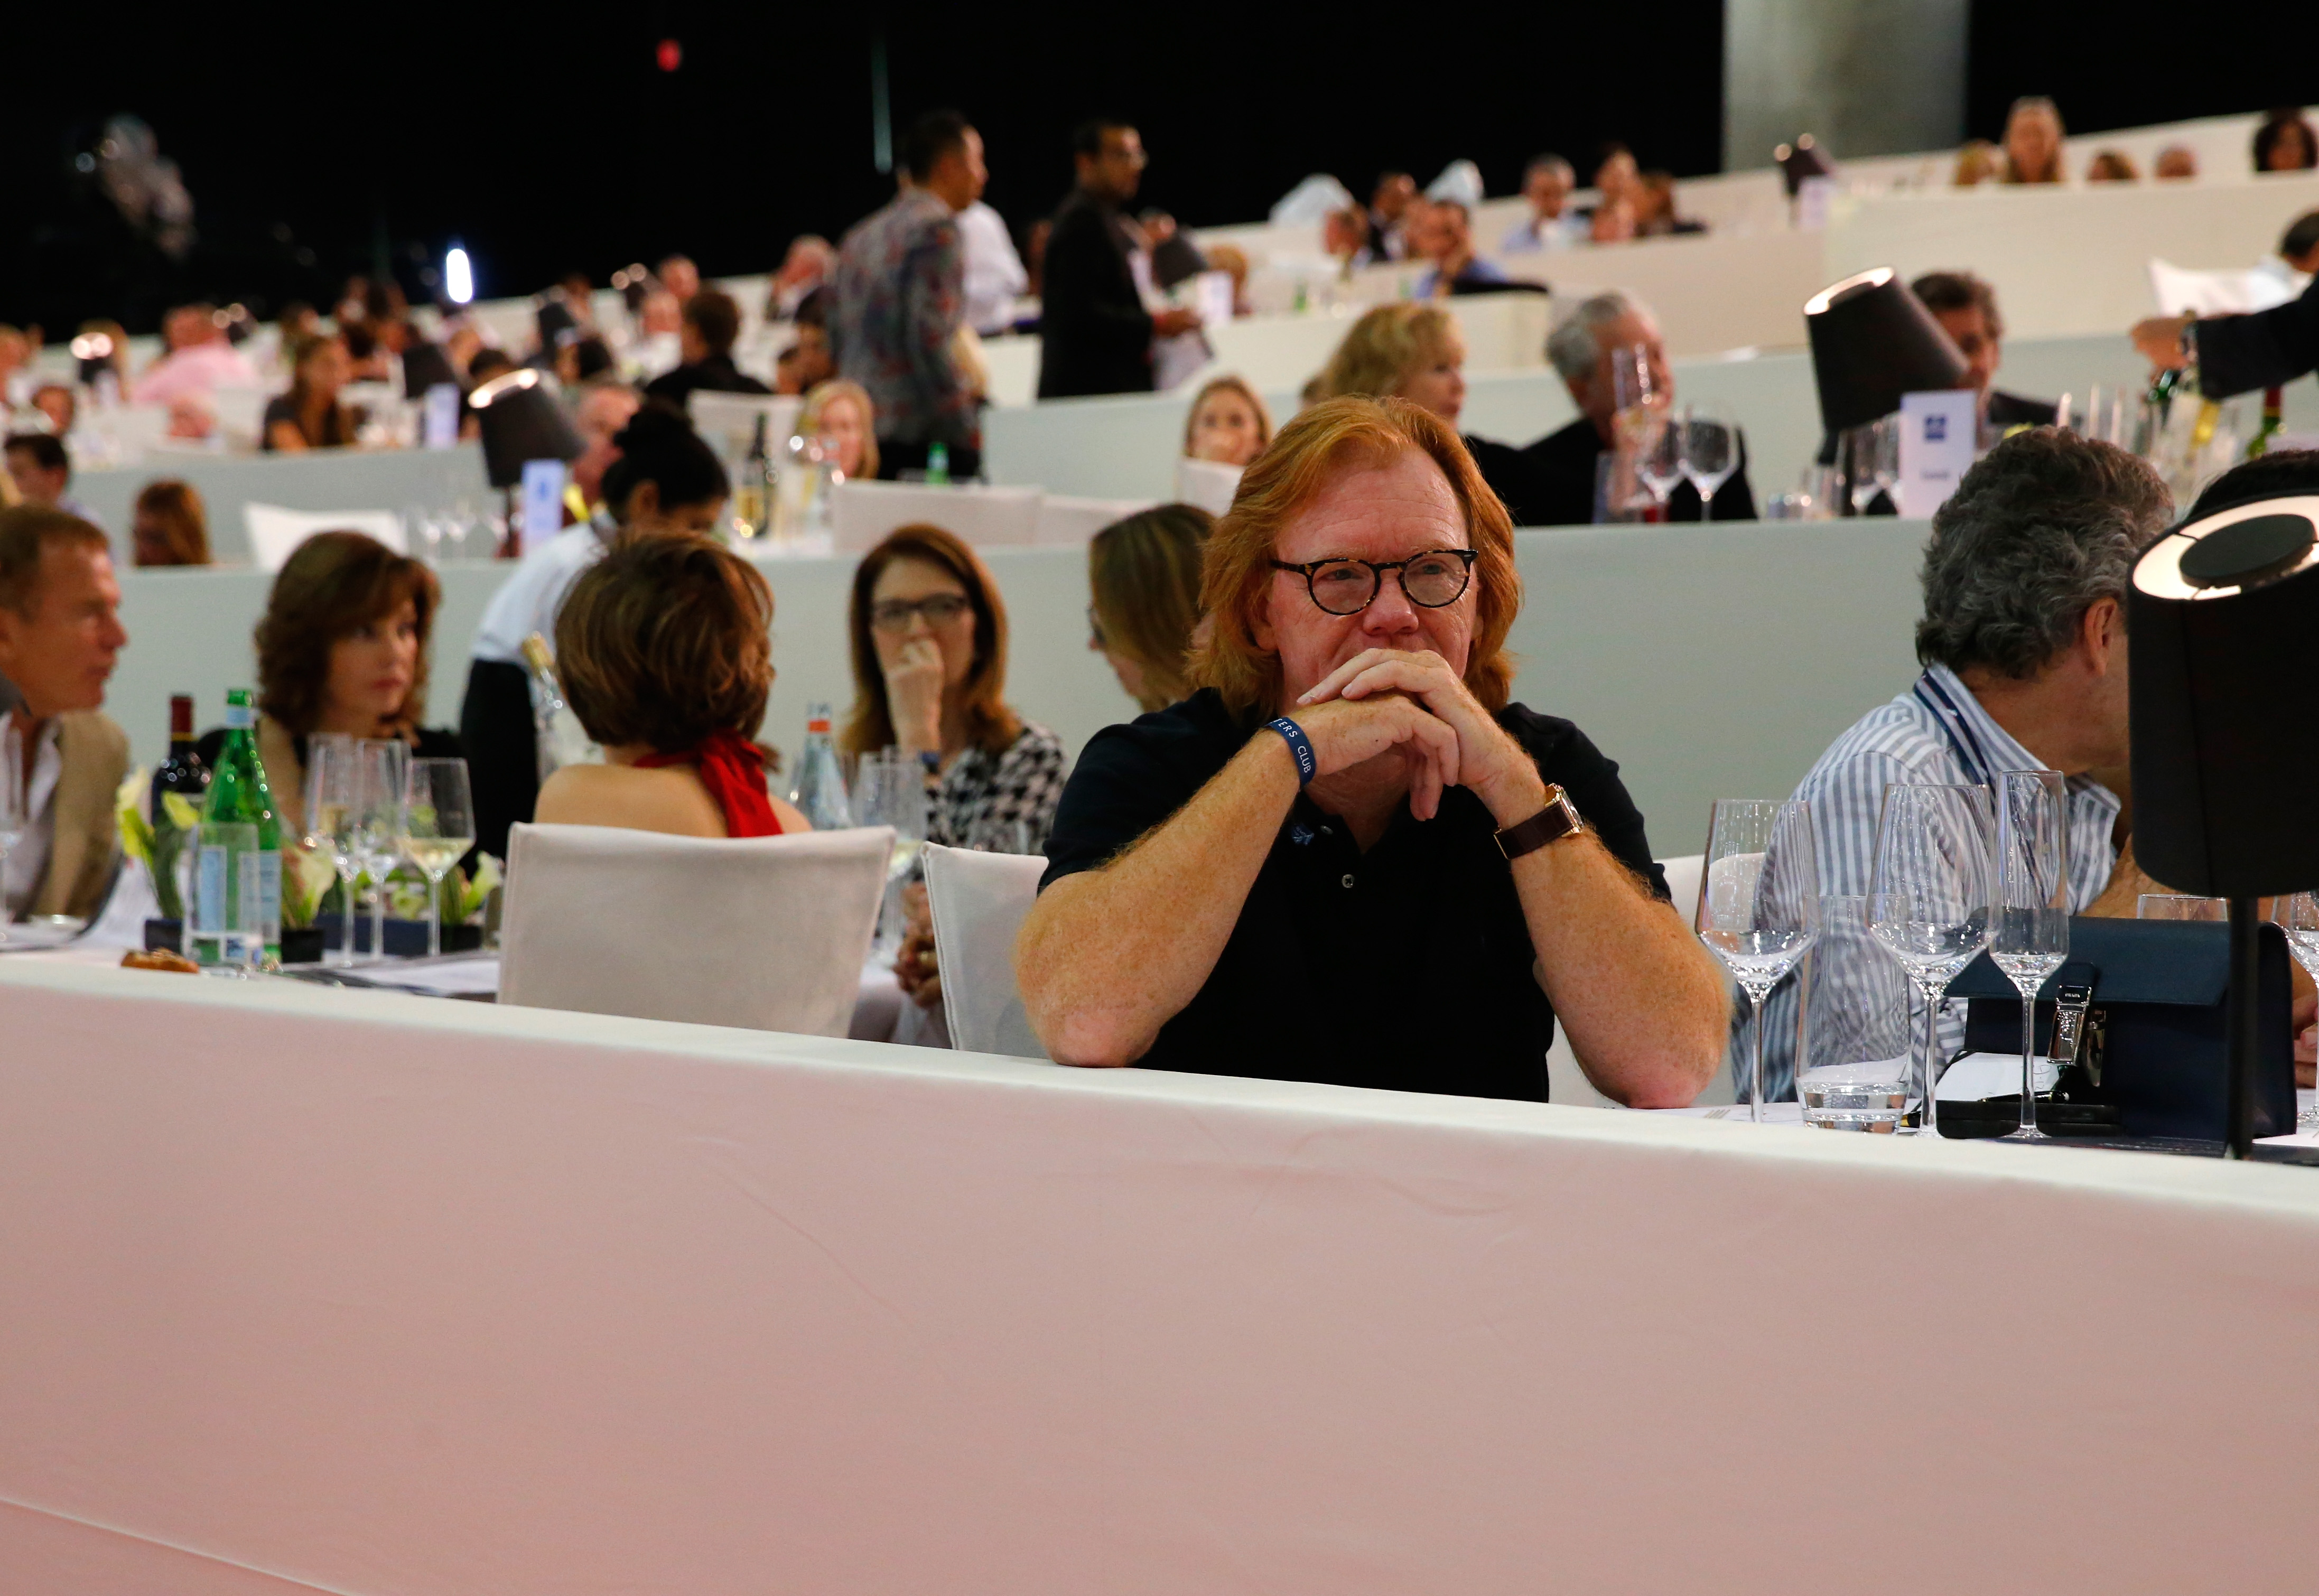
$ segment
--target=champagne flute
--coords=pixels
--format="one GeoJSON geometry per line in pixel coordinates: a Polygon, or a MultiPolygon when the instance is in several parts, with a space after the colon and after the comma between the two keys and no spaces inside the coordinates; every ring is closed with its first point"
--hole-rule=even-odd
{"type": "Polygon", "coordinates": [[[354,962],[354,883],[363,862],[357,813],[358,773],[356,739],[343,734],[318,734],[310,739],[304,800],[307,847],[330,856],[338,879],[341,897],[341,946],[333,963],[343,968],[354,962]]]}
{"type": "Polygon", "coordinates": [[[1919,1134],[1937,1134],[1938,1023],[1945,987],[1989,942],[1992,884],[1993,822],[1988,790],[1983,786],[1893,784],[1886,788],[1876,834],[1870,897],[1871,933],[1899,960],[1925,1001],[1926,1010],[1919,1070],[1923,1111],[1919,1134]]]}
{"type": "Polygon", "coordinates": [[[1993,784],[1997,822],[1994,915],[1990,945],[1990,958],[2013,982],[2022,997],[2022,1095],[2019,1128],[2004,1140],[2031,1141],[2050,1139],[2037,1128],[2035,1034],[2035,998],[2040,987],[2067,960],[2070,944],[2068,798],[2064,778],[2057,771],[1999,771],[1993,784]]]}
{"type": "Polygon", "coordinates": [[[1753,1014],[1750,1121],[1763,1122],[1764,1001],[1818,939],[1819,898],[1812,823],[1808,807],[1794,800],[1718,799],[1712,806],[1702,889],[1697,912],[1697,933],[1747,995],[1753,1014]]]}
{"type": "MultiPolygon", "coordinates": [[[[2319,895],[2308,891],[2280,895],[2273,900],[2272,919],[2283,930],[2295,961],[2315,981],[2319,981],[2319,895]]],[[[2319,1132],[2319,1099],[2298,1113],[2296,1130],[2303,1133],[2319,1132]]]]}
{"type": "Polygon", "coordinates": [[[440,882],[474,845],[477,831],[466,763],[464,759],[413,758],[409,761],[397,841],[402,853],[421,870],[429,882],[429,958],[441,954],[440,882]]]}
{"type": "Polygon", "coordinates": [[[409,760],[409,746],[398,739],[360,741],[356,746],[356,827],[360,866],[374,883],[371,958],[383,959],[388,874],[398,861],[397,837],[409,760]]]}
{"type": "Polygon", "coordinates": [[[1737,469],[1737,429],[1719,407],[1693,403],[1685,407],[1677,426],[1681,470],[1698,492],[1701,502],[1701,520],[1712,521],[1714,497],[1737,469]]]}

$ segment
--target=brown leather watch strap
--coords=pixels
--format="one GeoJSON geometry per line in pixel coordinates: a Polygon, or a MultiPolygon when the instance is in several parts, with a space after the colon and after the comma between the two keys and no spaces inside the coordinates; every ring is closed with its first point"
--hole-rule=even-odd
{"type": "Polygon", "coordinates": [[[1584,829],[1584,823],[1562,786],[1551,783],[1547,789],[1547,807],[1529,819],[1495,833],[1496,842],[1509,861],[1584,829]]]}

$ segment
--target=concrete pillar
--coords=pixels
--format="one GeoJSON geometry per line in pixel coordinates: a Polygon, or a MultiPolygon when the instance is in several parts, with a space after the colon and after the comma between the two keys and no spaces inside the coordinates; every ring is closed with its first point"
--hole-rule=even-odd
{"type": "Polygon", "coordinates": [[[1723,169],[1742,170],[1770,165],[1773,147],[1809,131],[1836,159],[1948,148],[1963,138],[1968,0],[1725,0],[1723,169]]]}

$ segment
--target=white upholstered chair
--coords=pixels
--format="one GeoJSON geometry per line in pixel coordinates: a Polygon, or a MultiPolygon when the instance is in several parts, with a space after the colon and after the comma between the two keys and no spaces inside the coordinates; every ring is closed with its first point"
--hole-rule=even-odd
{"type": "Polygon", "coordinates": [[[1042,492],[1035,487],[994,487],[848,480],[832,492],[832,518],[835,545],[841,553],[862,554],[901,526],[924,523],[945,528],[971,546],[1026,546],[1036,542],[1042,492]]]}
{"type": "Polygon", "coordinates": [[[352,530],[369,536],[399,554],[409,554],[402,518],[388,510],[302,511],[252,500],[244,505],[245,526],[254,564],[261,570],[276,573],[301,544],[320,531],[352,530]]]}
{"type": "Polygon", "coordinates": [[[510,832],[499,1001],[514,1005],[841,1037],[845,1035],[887,879],[893,833],[883,826],[743,840],[709,840],[609,827],[519,825],[510,832]]]}
{"type": "Polygon", "coordinates": [[[1017,932],[1033,900],[1046,861],[1042,856],[982,852],[928,844],[922,851],[951,1044],[958,1050],[1032,1058],[1047,1056],[1029,1024],[1015,980],[1012,955],[1017,932]]]}
{"type": "MultiPolygon", "coordinates": [[[[1548,1059],[1551,1102],[1565,1105],[1617,1107],[1617,1104],[1594,1089],[1569,1042],[1566,1029],[1558,1023],[1548,1059]]],[[[1703,855],[1693,855],[1659,861],[1666,878],[1673,906],[1687,928],[1694,923],[1703,870],[1703,855]]],[[[1728,1071],[1719,1075],[1697,1100],[1701,1104],[1731,1102],[1731,1084],[1728,1071]]]]}

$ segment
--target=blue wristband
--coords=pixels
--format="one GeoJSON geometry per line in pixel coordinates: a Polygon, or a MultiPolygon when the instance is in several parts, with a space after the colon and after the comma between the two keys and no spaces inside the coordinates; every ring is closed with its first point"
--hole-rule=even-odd
{"type": "Polygon", "coordinates": [[[1308,784],[1316,772],[1316,755],[1304,730],[1292,719],[1283,717],[1268,721],[1266,726],[1280,735],[1288,744],[1296,766],[1301,788],[1308,784]]]}

